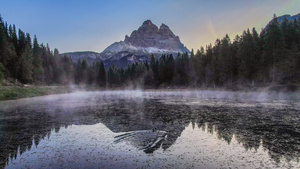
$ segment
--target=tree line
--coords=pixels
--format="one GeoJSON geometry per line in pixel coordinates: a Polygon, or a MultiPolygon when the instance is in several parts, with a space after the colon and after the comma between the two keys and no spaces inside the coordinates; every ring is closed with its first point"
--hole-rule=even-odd
{"type": "Polygon", "coordinates": [[[24,32],[19,28],[17,32],[15,25],[9,25],[1,19],[0,15],[0,83],[5,77],[5,79],[14,83],[19,82],[25,84],[40,84],[45,85],[59,84],[63,85],[72,83],[83,84],[92,84],[96,82],[102,86],[106,84],[103,79],[106,79],[104,66],[101,62],[94,63],[92,67],[89,67],[86,60],[80,61],[77,64],[73,63],[72,59],[66,55],[62,56],[57,49],[51,50],[48,44],[39,44],[36,36],[35,35],[32,41],[30,34],[24,32]]]}
{"type": "Polygon", "coordinates": [[[0,81],[4,78],[13,81],[17,81],[27,84],[60,84],[64,85],[72,83],[79,84],[97,84],[100,86],[120,86],[124,85],[157,87],[162,86],[208,87],[242,85],[253,85],[271,83],[297,83],[300,79],[300,20],[289,21],[286,17],[279,23],[275,14],[273,20],[258,34],[254,27],[251,31],[247,29],[240,36],[238,35],[231,41],[228,35],[221,39],[217,39],[214,45],[211,44],[190,53],[178,53],[176,57],[165,54],[159,57],[152,56],[147,62],[129,64],[125,69],[120,69],[114,65],[105,70],[103,62],[96,61],[90,66],[85,58],[84,60],[79,59],[77,63],[73,63],[72,59],[65,55],[60,55],[57,49],[51,50],[49,45],[39,44],[35,35],[32,42],[30,35],[24,32],[20,29],[16,31],[15,25],[7,25],[0,16],[0,81]]]}
{"type": "Polygon", "coordinates": [[[146,63],[136,63],[128,66],[124,69],[118,69],[113,65],[108,71],[108,76],[113,75],[114,80],[108,79],[107,84],[127,84],[151,86],[164,86],[215,87],[220,87],[225,86],[229,87],[238,85],[245,86],[263,85],[274,83],[279,84],[300,83],[300,19],[291,21],[285,18],[280,23],[275,14],[273,20],[258,34],[255,28],[244,30],[241,36],[237,35],[232,42],[228,35],[221,39],[217,39],[214,45],[208,45],[199,49],[195,52],[192,50],[190,54],[186,53],[178,53],[176,57],[172,55],[163,55],[159,58],[151,57],[150,64],[146,63]]]}

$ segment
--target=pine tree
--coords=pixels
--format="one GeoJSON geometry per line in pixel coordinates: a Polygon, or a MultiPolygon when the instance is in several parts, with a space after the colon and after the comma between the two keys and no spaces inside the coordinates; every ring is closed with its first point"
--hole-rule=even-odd
{"type": "Polygon", "coordinates": [[[30,49],[32,49],[32,45],[31,38],[29,33],[26,33],[26,36],[25,41],[26,45],[29,45],[30,49]]]}
{"type": "Polygon", "coordinates": [[[211,44],[207,46],[205,52],[203,47],[202,46],[200,50],[197,50],[196,55],[196,71],[197,78],[195,79],[197,80],[196,84],[199,85],[205,85],[207,86],[212,83],[212,73],[211,62],[213,53],[212,50],[212,46],[211,44]]]}
{"type": "Polygon", "coordinates": [[[33,50],[32,48],[33,54],[33,62],[32,60],[33,68],[33,78],[35,82],[43,82],[45,77],[44,76],[44,72],[43,63],[42,63],[43,61],[41,57],[42,54],[41,49],[39,46],[36,36],[34,36],[33,45],[33,50]]]}
{"type": "Polygon", "coordinates": [[[282,51],[282,47],[284,46],[283,42],[283,38],[282,33],[280,29],[278,19],[277,21],[277,17],[274,13],[273,21],[269,25],[267,28],[265,36],[264,54],[267,59],[267,61],[271,61],[270,68],[269,68],[271,71],[272,82],[274,82],[276,81],[277,71],[277,64],[279,63],[280,57],[280,52],[282,51]]]}
{"type": "Polygon", "coordinates": [[[82,70],[82,62],[80,58],[79,59],[77,62],[76,67],[75,78],[75,82],[76,84],[80,84],[82,80],[81,72],[82,70]]]}
{"type": "Polygon", "coordinates": [[[255,59],[256,57],[255,49],[255,45],[254,38],[250,32],[249,28],[248,30],[243,32],[240,42],[237,55],[238,55],[240,62],[241,62],[239,66],[240,79],[241,79],[244,81],[250,80],[250,81],[254,80],[256,67],[255,59]]]}
{"type": "Polygon", "coordinates": [[[230,47],[231,45],[231,41],[227,33],[226,36],[221,40],[220,55],[220,67],[221,71],[220,72],[220,80],[221,84],[226,84],[224,83],[228,82],[232,83],[233,71],[231,63],[232,63],[232,56],[230,47]]]}
{"type": "Polygon", "coordinates": [[[9,32],[10,42],[12,42],[12,44],[13,44],[15,49],[17,50],[18,46],[18,38],[17,37],[15,25],[11,26],[10,24],[9,28],[9,32]]]}
{"type": "Polygon", "coordinates": [[[175,61],[175,79],[175,84],[182,86],[185,86],[189,84],[189,80],[190,78],[188,72],[189,74],[189,58],[188,53],[183,53],[182,56],[179,52],[178,54],[175,61]]]}
{"type": "Polygon", "coordinates": [[[294,38],[292,37],[296,34],[294,34],[292,29],[292,25],[288,19],[286,18],[288,17],[284,17],[283,21],[281,22],[280,27],[282,34],[283,38],[283,42],[285,46],[285,48],[290,49],[291,49],[293,41],[294,38]]]}
{"type": "Polygon", "coordinates": [[[25,45],[29,45],[28,46],[30,49],[30,45],[28,44],[27,44],[25,34],[20,28],[18,31],[18,43],[16,49],[17,55],[20,57],[23,53],[26,47],[28,47],[25,45]]]}
{"type": "Polygon", "coordinates": [[[8,51],[7,51],[9,47],[8,46],[8,39],[7,39],[5,26],[1,17],[1,14],[0,16],[0,63],[1,63],[5,66],[9,65],[8,64],[8,61],[9,59],[7,55],[8,51]]]}
{"type": "Polygon", "coordinates": [[[119,74],[118,69],[116,66],[116,65],[113,64],[109,69],[107,73],[107,81],[109,85],[119,85],[120,83],[120,78],[119,74]]]}
{"type": "Polygon", "coordinates": [[[63,57],[63,67],[66,74],[66,83],[73,83],[75,79],[74,78],[75,75],[74,70],[74,66],[73,62],[71,58],[65,55],[63,57]]]}
{"type": "Polygon", "coordinates": [[[32,64],[32,52],[29,45],[26,45],[25,49],[20,59],[20,68],[18,74],[19,74],[19,78],[22,83],[31,83],[33,81],[32,74],[33,65],[32,64]]]}
{"type": "Polygon", "coordinates": [[[150,61],[150,67],[153,74],[154,83],[157,84],[158,84],[159,69],[159,65],[158,60],[157,62],[153,54],[152,55],[150,61]]]}
{"type": "Polygon", "coordinates": [[[0,84],[4,78],[4,68],[0,62],[0,84]]]}
{"type": "Polygon", "coordinates": [[[239,63],[240,63],[238,55],[238,51],[240,43],[240,39],[241,39],[239,35],[236,35],[235,39],[234,39],[232,44],[231,47],[231,53],[233,58],[232,61],[233,81],[236,82],[238,78],[239,72],[239,63]]]}
{"type": "Polygon", "coordinates": [[[215,43],[215,45],[212,49],[211,69],[213,74],[213,81],[212,79],[213,83],[213,87],[215,88],[217,84],[218,86],[221,85],[220,80],[220,74],[221,68],[220,63],[221,65],[220,58],[221,53],[220,52],[221,42],[218,38],[215,43]]]}
{"type": "Polygon", "coordinates": [[[41,44],[40,47],[41,56],[42,60],[42,63],[44,71],[44,82],[47,84],[52,84],[54,80],[53,76],[54,74],[54,72],[52,66],[53,55],[50,51],[49,47],[47,45],[47,47],[43,44],[41,44]]]}
{"type": "MultiPolygon", "coordinates": [[[[58,49],[55,48],[53,54],[54,55],[50,57],[50,62],[52,66],[54,74],[53,77],[54,75],[54,81],[59,84],[65,84],[67,83],[66,78],[66,73],[64,69],[64,66],[62,62],[63,62],[63,58],[60,55],[58,49]]],[[[47,46],[50,46],[48,44],[47,44],[47,46]]],[[[50,47],[48,47],[46,47],[48,48],[50,47]]]]}
{"type": "Polygon", "coordinates": [[[194,84],[192,84],[193,86],[197,85],[197,82],[198,84],[201,78],[202,78],[200,74],[200,68],[202,68],[202,56],[200,56],[201,54],[200,55],[200,50],[197,50],[195,55],[194,53],[194,50],[192,48],[191,52],[190,61],[190,66],[191,66],[189,71],[190,77],[190,81],[194,84]]]}
{"type": "Polygon", "coordinates": [[[175,67],[173,55],[171,54],[167,56],[166,61],[166,78],[165,80],[167,84],[170,84],[172,82],[174,74],[173,75],[174,69],[174,65],[175,67]]]}
{"type": "Polygon", "coordinates": [[[86,84],[87,84],[87,83],[89,79],[89,68],[88,63],[86,58],[82,61],[81,66],[81,73],[80,71],[81,77],[81,83],[86,84]]]}
{"type": "Polygon", "coordinates": [[[7,29],[2,27],[2,35],[1,34],[2,43],[0,53],[0,62],[2,62],[4,67],[6,68],[5,74],[8,76],[10,76],[16,79],[18,78],[18,73],[19,63],[18,58],[16,52],[16,47],[18,43],[17,37],[15,29],[15,28],[14,24],[12,28],[12,26],[10,24],[8,32],[10,33],[8,35],[7,32],[3,32],[3,31],[7,29]]]}
{"type": "Polygon", "coordinates": [[[144,65],[145,65],[147,72],[149,70],[149,66],[148,61],[147,59],[145,63],[144,61],[144,65]]]}
{"type": "Polygon", "coordinates": [[[105,69],[104,64],[105,63],[101,62],[100,63],[97,79],[98,79],[98,85],[101,86],[105,86],[106,84],[106,73],[105,69]]]}
{"type": "Polygon", "coordinates": [[[298,25],[298,23],[300,20],[298,21],[295,19],[293,22],[292,27],[292,31],[293,29],[292,33],[293,37],[293,41],[297,44],[299,44],[300,42],[300,25],[298,25]]]}

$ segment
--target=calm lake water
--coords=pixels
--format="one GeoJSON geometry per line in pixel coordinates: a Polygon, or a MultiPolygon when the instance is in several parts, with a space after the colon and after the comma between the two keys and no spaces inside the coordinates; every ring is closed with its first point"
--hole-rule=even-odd
{"type": "Polygon", "coordinates": [[[0,168],[300,168],[300,95],[296,93],[269,93],[193,91],[106,91],[104,92],[81,92],[0,102],[0,168]]]}

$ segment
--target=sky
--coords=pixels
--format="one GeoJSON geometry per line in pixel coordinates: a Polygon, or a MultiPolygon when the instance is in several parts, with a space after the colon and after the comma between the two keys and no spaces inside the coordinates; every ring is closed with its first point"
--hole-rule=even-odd
{"type": "Polygon", "coordinates": [[[286,14],[295,15],[300,13],[300,0],[87,0],[30,0],[26,1],[22,0],[0,0],[0,13],[3,20],[10,24],[14,24],[23,31],[29,33],[32,37],[36,35],[39,43],[49,44],[52,49],[57,48],[61,53],[79,51],[90,51],[101,52],[112,43],[124,40],[125,35],[130,35],[132,31],[137,29],[146,20],[150,19],[153,23],[159,27],[162,23],[168,25],[175,35],[179,36],[181,41],[187,48],[196,50],[211,43],[213,44],[217,38],[223,38],[227,33],[232,40],[238,34],[242,34],[243,30],[255,27],[258,32],[271,20],[274,13],[278,16],[286,14]]]}

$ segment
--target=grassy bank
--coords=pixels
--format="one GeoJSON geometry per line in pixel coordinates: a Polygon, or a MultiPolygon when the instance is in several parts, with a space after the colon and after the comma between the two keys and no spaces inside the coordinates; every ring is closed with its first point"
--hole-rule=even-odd
{"type": "Polygon", "coordinates": [[[5,100],[11,100],[15,99],[31,97],[47,95],[54,94],[68,93],[72,91],[70,87],[64,86],[28,86],[24,87],[10,86],[0,86],[0,101],[5,100]]]}

